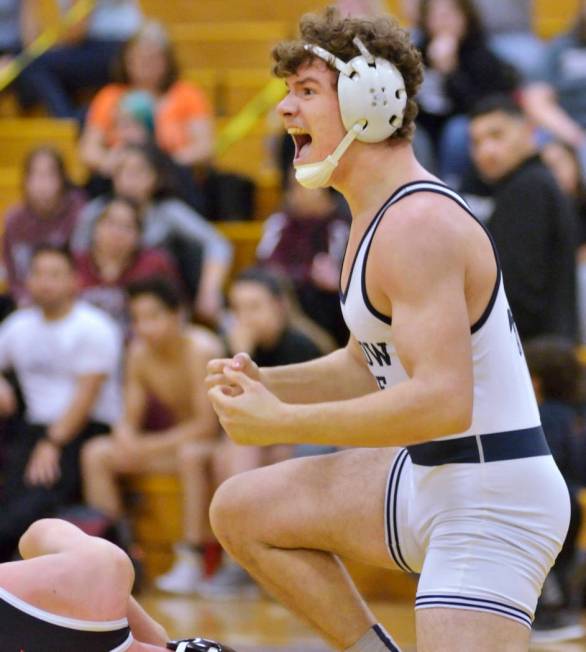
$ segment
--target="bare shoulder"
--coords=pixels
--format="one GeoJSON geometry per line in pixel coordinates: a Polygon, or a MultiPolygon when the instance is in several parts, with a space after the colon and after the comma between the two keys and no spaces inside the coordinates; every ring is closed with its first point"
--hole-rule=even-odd
{"type": "Polygon", "coordinates": [[[191,351],[192,355],[200,359],[208,359],[222,357],[225,355],[225,347],[218,335],[209,329],[199,325],[190,327],[188,332],[189,340],[191,344],[191,351]]]}
{"type": "Polygon", "coordinates": [[[141,367],[143,365],[148,362],[149,352],[148,354],[148,349],[144,342],[137,338],[133,338],[128,346],[126,356],[127,364],[131,365],[135,368],[141,367]]]}
{"type": "Polygon", "coordinates": [[[374,257],[387,264],[395,261],[402,265],[410,262],[419,265],[445,261],[457,262],[465,259],[468,240],[476,234],[480,234],[480,228],[465,210],[450,198],[431,192],[419,192],[402,200],[388,209],[382,219],[373,244],[374,257]]]}

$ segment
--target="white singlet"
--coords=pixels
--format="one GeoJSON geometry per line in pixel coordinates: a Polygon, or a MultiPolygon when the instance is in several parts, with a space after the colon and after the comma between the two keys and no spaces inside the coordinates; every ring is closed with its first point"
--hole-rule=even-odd
{"type": "MultiPolygon", "coordinates": [[[[492,296],[481,318],[471,328],[474,387],[473,419],[469,430],[425,443],[398,449],[388,476],[385,512],[387,544],[395,565],[408,572],[421,573],[416,600],[416,609],[434,607],[479,610],[510,618],[530,628],[541,586],[562,545],[569,522],[569,502],[567,488],[547,448],[530,377],[504,288],[496,250],[497,276],[492,296]]],[[[416,181],[400,187],[377,212],[358,246],[345,289],[340,288],[342,313],[351,333],[360,344],[369,367],[381,390],[408,379],[393,344],[392,319],[376,310],[369,300],[365,272],[372,240],[389,207],[416,192],[436,193],[451,199],[475,220],[464,199],[440,182],[416,181]]]]}

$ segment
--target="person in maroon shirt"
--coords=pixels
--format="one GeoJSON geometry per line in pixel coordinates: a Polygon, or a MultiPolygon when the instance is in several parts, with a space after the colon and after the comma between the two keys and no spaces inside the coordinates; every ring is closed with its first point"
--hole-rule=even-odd
{"type": "Polygon", "coordinates": [[[106,207],[98,219],[94,228],[91,247],[88,251],[76,255],[77,267],[80,282],[81,298],[106,311],[127,331],[128,322],[126,292],[126,287],[133,282],[156,276],[165,278],[176,285],[180,284],[178,273],[174,263],[165,251],[157,249],[141,249],[141,214],[138,205],[126,198],[115,197],[106,207]]]}
{"type": "Polygon", "coordinates": [[[78,217],[86,202],[85,194],[71,183],[67,174],[62,156],[57,150],[49,147],[41,147],[31,151],[26,159],[24,168],[23,201],[10,209],[5,216],[5,231],[3,241],[3,254],[10,294],[17,304],[27,303],[28,297],[24,282],[27,275],[32,254],[38,245],[47,244],[58,246],[68,245],[78,217]]]}

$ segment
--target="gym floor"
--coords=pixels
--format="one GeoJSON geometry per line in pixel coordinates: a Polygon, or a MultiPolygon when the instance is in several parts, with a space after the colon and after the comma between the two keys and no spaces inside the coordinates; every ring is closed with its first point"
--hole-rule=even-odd
{"type": "MultiPolygon", "coordinates": [[[[153,592],[147,592],[140,596],[140,601],[149,612],[166,627],[170,635],[178,637],[201,636],[217,640],[233,646],[237,652],[328,652],[329,648],[307,627],[280,605],[268,599],[258,599],[215,601],[202,601],[194,598],[169,596],[153,592]]],[[[404,652],[415,652],[415,634],[413,608],[410,603],[373,602],[371,606],[378,618],[394,636],[404,652]]],[[[530,652],[586,652],[586,640],[577,642],[532,647],[530,652]]]]}

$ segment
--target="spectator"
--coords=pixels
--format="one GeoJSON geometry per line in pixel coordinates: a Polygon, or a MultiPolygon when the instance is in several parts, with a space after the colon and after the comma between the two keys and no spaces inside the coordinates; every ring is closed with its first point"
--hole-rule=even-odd
{"type": "Polygon", "coordinates": [[[178,272],[173,262],[164,251],[155,249],[145,249],[141,247],[141,236],[142,222],[139,208],[133,201],[121,197],[115,197],[106,207],[95,223],[91,246],[90,250],[77,255],[76,260],[80,282],[81,298],[104,310],[117,322],[123,332],[128,332],[128,318],[125,288],[132,282],[155,276],[163,277],[177,286],[180,284],[178,272]]]}
{"type": "MultiPolygon", "coordinates": [[[[176,261],[185,287],[194,301],[194,313],[202,320],[213,323],[217,320],[223,301],[223,285],[232,261],[232,248],[229,242],[201,216],[183,202],[169,195],[165,187],[166,183],[163,166],[155,150],[148,147],[128,146],[122,152],[112,180],[116,195],[128,197],[139,204],[143,218],[142,244],[146,248],[165,248],[176,261]]],[[[108,203],[110,197],[102,196],[87,205],[81,216],[73,238],[73,248],[78,252],[86,250],[90,247],[93,225],[108,203]]]]}
{"type": "Polygon", "coordinates": [[[42,147],[30,152],[25,162],[23,187],[24,193],[23,202],[9,210],[5,218],[5,230],[3,242],[3,253],[7,274],[9,290],[15,301],[20,304],[26,302],[28,298],[25,284],[31,257],[36,246],[43,243],[47,243],[58,246],[68,245],[78,218],[85,204],[85,195],[70,182],[60,153],[52,148],[42,147]]]}
{"type": "Polygon", "coordinates": [[[577,570],[577,540],[582,518],[577,496],[579,488],[579,450],[577,438],[577,412],[575,407],[582,370],[572,342],[558,337],[542,337],[526,342],[525,352],[537,399],[543,428],[554,459],[568,486],[571,506],[571,516],[569,530],[563,547],[545,583],[543,593],[538,603],[533,629],[533,641],[549,643],[583,637],[585,631],[580,622],[581,593],[583,583],[577,570]]]}
{"type": "Polygon", "coordinates": [[[523,340],[545,334],[557,334],[574,339],[576,335],[575,261],[577,241],[575,212],[553,177],[537,155],[532,127],[519,108],[511,99],[499,96],[485,99],[472,113],[470,127],[473,159],[480,174],[491,186],[494,205],[488,224],[499,254],[506,291],[519,334],[523,340]]]}
{"type": "Polygon", "coordinates": [[[340,210],[339,205],[331,191],[326,189],[308,190],[299,185],[290,174],[283,210],[270,216],[264,224],[263,235],[257,249],[257,259],[260,265],[283,275],[291,282],[300,306],[307,315],[334,337],[338,345],[344,345],[348,338],[348,332],[342,317],[339,302],[339,276],[349,229],[347,215],[340,210]]]}
{"type": "Polygon", "coordinates": [[[516,69],[524,81],[534,81],[543,77],[545,61],[545,44],[533,31],[533,17],[536,9],[534,0],[502,0],[495,2],[488,0],[474,0],[474,4],[480,14],[488,36],[491,49],[500,57],[516,69]]]}
{"type": "Polygon", "coordinates": [[[560,187],[572,201],[575,206],[578,219],[578,236],[577,277],[577,294],[579,330],[581,344],[586,343],[586,187],[576,150],[571,146],[561,141],[550,141],[542,149],[542,159],[549,168],[556,179],[560,187]]]}
{"type": "MultiPolygon", "coordinates": [[[[240,273],[230,288],[229,297],[230,306],[233,312],[233,322],[226,334],[231,353],[240,352],[244,355],[250,355],[257,364],[264,366],[274,366],[306,361],[318,357],[322,354],[318,347],[302,333],[290,325],[285,291],[278,277],[266,270],[252,267],[240,273]]],[[[208,477],[210,494],[223,481],[238,473],[281,461],[295,454],[295,450],[290,446],[254,447],[237,445],[225,437],[220,444],[210,450],[200,450],[198,476],[204,477],[208,467],[212,467],[212,477],[208,477]]],[[[246,572],[231,559],[226,559],[224,564],[213,578],[195,583],[195,590],[204,597],[215,598],[242,596],[258,591],[246,572]]],[[[316,450],[321,447],[303,447],[313,449],[305,452],[331,452],[331,448],[316,450]]]]}
{"type": "Polygon", "coordinates": [[[178,71],[171,44],[162,27],[156,23],[147,23],[137,35],[127,43],[121,55],[120,68],[118,83],[111,84],[102,89],[94,99],[91,105],[87,123],[82,134],[80,149],[82,159],[92,171],[108,178],[112,176],[121,154],[122,141],[117,120],[119,103],[129,90],[141,90],[151,95],[155,107],[154,128],[156,142],[178,165],[187,167],[206,162],[211,158],[213,145],[211,110],[209,104],[202,91],[191,83],[178,80],[178,71]]]}
{"type": "MultiPolygon", "coordinates": [[[[15,433],[13,446],[8,455],[5,489],[0,510],[0,559],[8,560],[13,553],[20,536],[33,521],[79,499],[80,493],[79,452],[82,444],[94,435],[107,430],[118,417],[118,397],[117,378],[120,350],[120,340],[118,330],[109,318],[97,309],[77,301],[75,295],[77,282],[73,261],[64,249],[46,246],[38,248],[33,256],[27,282],[33,306],[19,310],[8,318],[0,328],[0,368],[13,368],[24,396],[26,411],[20,432],[15,433]]],[[[7,381],[1,380],[2,411],[6,414],[14,408],[15,401],[7,381]]]]}
{"type": "Polygon", "coordinates": [[[545,74],[542,80],[534,83],[525,88],[521,96],[523,107],[531,118],[540,126],[562,141],[582,151],[586,150],[586,0],[580,0],[580,7],[575,25],[570,31],[554,40],[549,46],[546,53],[545,74]]]}
{"type": "Polygon", "coordinates": [[[201,568],[199,562],[205,543],[212,537],[207,518],[207,510],[211,497],[202,487],[203,475],[193,469],[199,450],[197,443],[210,447],[219,433],[219,425],[207,397],[204,379],[208,360],[223,355],[223,348],[218,338],[205,329],[186,326],[179,296],[172,286],[160,279],[150,279],[129,286],[129,300],[135,338],[131,344],[126,363],[126,381],[123,416],[109,436],[93,440],[83,450],[85,497],[89,505],[100,510],[114,520],[123,519],[124,513],[118,482],[120,475],[153,472],[177,473],[181,479],[184,499],[184,542],[177,545],[176,551],[180,570],[185,572],[177,578],[177,563],[174,574],[158,582],[160,588],[187,592],[198,578],[201,568]]]}
{"type": "Polygon", "coordinates": [[[418,97],[420,108],[418,123],[430,137],[437,155],[440,176],[456,186],[469,165],[468,150],[468,120],[465,114],[482,98],[497,92],[513,92],[518,80],[513,69],[495,56],[488,47],[480,19],[471,0],[421,0],[419,31],[421,40],[420,46],[426,70],[423,84],[418,97]]]}
{"type": "MultiPolygon", "coordinates": [[[[42,55],[23,71],[19,86],[23,91],[24,104],[39,102],[55,117],[82,119],[84,112],[78,106],[77,91],[100,88],[110,81],[112,62],[125,41],[137,32],[143,19],[137,0],[97,0],[88,17],[74,24],[65,35],[62,42],[42,55]]],[[[29,7],[27,30],[29,39],[39,34],[42,28],[38,0],[24,0],[23,5],[29,7]]],[[[74,5],[75,0],[56,0],[60,10],[63,15],[74,5]]]]}

